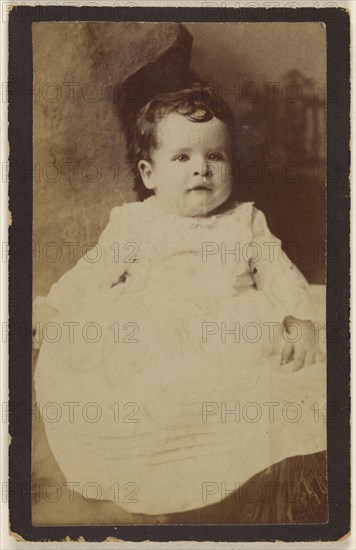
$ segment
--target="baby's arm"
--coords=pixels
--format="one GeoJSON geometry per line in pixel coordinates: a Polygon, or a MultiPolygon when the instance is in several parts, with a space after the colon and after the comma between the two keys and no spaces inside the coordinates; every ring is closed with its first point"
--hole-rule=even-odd
{"type": "Polygon", "coordinates": [[[293,359],[295,370],[301,368],[307,360],[314,362],[321,358],[321,353],[314,340],[314,329],[315,311],[313,301],[307,281],[298,269],[282,250],[281,241],[270,232],[264,214],[260,211],[254,208],[252,221],[254,257],[250,261],[250,266],[256,285],[270,300],[278,312],[287,332],[293,332],[297,330],[300,336],[295,343],[287,342],[284,346],[281,356],[281,364],[287,363],[293,359]]]}
{"type": "Polygon", "coordinates": [[[57,282],[53,284],[47,296],[37,296],[33,304],[33,332],[38,326],[42,327],[52,319],[59,311],[63,310],[99,289],[105,287],[110,287],[117,282],[127,269],[127,264],[117,261],[115,254],[115,244],[120,234],[121,207],[116,207],[111,211],[110,220],[100,237],[97,246],[97,262],[89,261],[90,257],[82,257],[73,268],[66,272],[57,282]]]}

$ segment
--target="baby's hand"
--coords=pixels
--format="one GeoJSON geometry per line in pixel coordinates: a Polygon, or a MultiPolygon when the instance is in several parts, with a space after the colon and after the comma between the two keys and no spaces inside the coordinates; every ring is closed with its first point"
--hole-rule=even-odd
{"type": "Polygon", "coordinates": [[[308,363],[314,363],[323,360],[324,356],[317,343],[315,340],[315,327],[312,321],[301,320],[291,316],[287,316],[284,321],[284,325],[287,332],[295,342],[286,342],[282,350],[281,357],[281,365],[293,362],[292,372],[298,370],[308,363]]]}
{"type": "Polygon", "coordinates": [[[39,349],[42,341],[43,333],[43,329],[46,324],[59,312],[54,308],[47,303],[45,297],[39,296],[33,301],[32,323],[33,349],[39,349]]]}

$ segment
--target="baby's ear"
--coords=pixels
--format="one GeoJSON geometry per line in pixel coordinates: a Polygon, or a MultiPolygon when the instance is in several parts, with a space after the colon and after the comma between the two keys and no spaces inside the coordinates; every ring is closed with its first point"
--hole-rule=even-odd
{"type": "Polygon", "coordinates": [[[144,184],[147,189],[152,190],[154,189],[154,184],[152,176],[153,174],[152,166],[150,162],[145,160],[140,160],[138,163],[138,167],[142,180],[144,184]]]}

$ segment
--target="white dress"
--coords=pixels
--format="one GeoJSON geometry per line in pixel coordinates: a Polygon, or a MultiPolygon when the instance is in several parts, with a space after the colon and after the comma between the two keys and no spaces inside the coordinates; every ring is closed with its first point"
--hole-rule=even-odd
{"type": "Polygon", "coordinates": [[[53,286],[46,300],[60,312],[53,322],[62,336],[51,339],[49,330],[41,348],[35,374],[36,399],[42,412],[47,436],[54,455],[67,481],[93,485],[93,498],[110,499],[132,513],[161,514],[186,511],[219,501],[223,496],[215,487],[236,488],[267,467],[287,457],[317,452],[326,449],[325,406],[325,364],[309,365],[291,375],[279,366],[280,349],[283,342],[281,323],[287,314],[305,320],[313,317],[306,281],[282,252],[279,241],[269,232],[264,215],[249,203],[236,204],[220,215],[195,218],[177,216],[160,211],[153,196],[142,203],[132,203],[113,209],[109,223],[99,240],[96,263],[82,259],[53,286]],[[120,501],[116,501],[118,487],[121,491],[120,501]]]}

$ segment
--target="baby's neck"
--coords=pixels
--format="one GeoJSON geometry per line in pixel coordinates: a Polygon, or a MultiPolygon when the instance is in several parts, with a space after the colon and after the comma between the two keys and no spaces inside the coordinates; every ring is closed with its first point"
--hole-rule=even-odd
{"type": "Polygon", "coordinates": [[[237,201],[231,197],[230,196],[227,200],[205,216],[206,217],[212,216],[224,213],[224,212],[228,211],[235,205],[237,201]]]}

